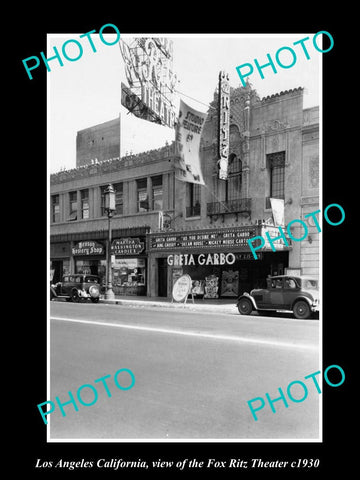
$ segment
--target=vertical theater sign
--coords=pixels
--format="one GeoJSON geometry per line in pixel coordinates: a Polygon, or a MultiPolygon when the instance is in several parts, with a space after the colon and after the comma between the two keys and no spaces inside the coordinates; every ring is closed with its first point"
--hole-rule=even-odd
{"type": "Polygon", "coordinates": [[[229,144],[230,116],[230,90],[229,75],[222,70],[219,74],[219,121],[218,140],[219,156],[218,165],[219,171],[219,179],[226,180],[228,176],[228,166],[229,144]]]}
{"type": "Polygon", "coordinates": [[[139,118],[173,128],[175,123],[175,114],[173,102],[173,97],[177,79],[176,75],[173,71],[173,44],[171,39],[159,37],[143,38],[121,39],[119,43],[121,54],[124,62],[127,81],[129,86],[122,83],[121,104],[139,118]]]}

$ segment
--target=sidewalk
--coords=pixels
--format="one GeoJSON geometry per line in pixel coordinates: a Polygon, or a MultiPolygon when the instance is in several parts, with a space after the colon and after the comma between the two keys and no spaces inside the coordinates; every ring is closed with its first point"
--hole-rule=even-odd
{"type": "Polygon", "coordinates": [[[186,303],[182,302],[181,303],[173,302],[168,298],[164,297],[129,296],[116,296],[114,300],[107,299],[106,300],[102,294],[100,298],[100,303],[118,305],[125,305],[141,307],[160,307],[182,309],[197,311],[205,311],[232,314],[239,314],[236,304],[236,298],[226,299],[208,299],[194,298],[194,304],[191,297],[189,297],[186,303]]]}

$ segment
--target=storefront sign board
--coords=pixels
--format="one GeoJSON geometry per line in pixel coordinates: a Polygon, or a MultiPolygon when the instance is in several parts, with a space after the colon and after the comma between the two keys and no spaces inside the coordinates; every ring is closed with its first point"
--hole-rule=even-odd
{"type": "Polygon", "coordinates": [[[181,276],[181,277],[177,279],[173,287],[172,294],[172,300],[176,302],[180,302],[184,301],[185,304],[188,296],[191,291],[192,285],[192,280],[190,276],[186,274],[181,276]]]}
{"type": "Polygon", "coordinates": [[[105,250],[103,245],[95,241],[80,241],[82,242],[77,242],[72,248],[72,255],[75,256],[82,256],[99,255],[103,255],[105,254],[105,250]]]}
{"type": "Polygon", "coordinates": [[[115,255],[137,255],[141,253],[144,249],[145,243],[138,238],[127,237],[125,238],[117,239],[113,240],[111,247],[111,253],[115,255]]]}
{"type": "Polygon", "coordinates": [[[172,265],[176,266],[183,265],[216,265],[233,264],[236,259],[235,255],[232,253],[210,253],[206,254],[201,254],[197,255],[189,254],[172,254],[168,255],[167,260],[168,265],[172,265]]]}
{"type": "Polygon", "coordinates": [[[155,234],[149,235],[149,249],[153,251],[178,250],[194,250],[209,249],[228,248],[234,250],[238,247],[244,247],[244,250],[249,251],[247,240],[259,234],[257,226],[244,226],[236,228],[226,229],[222,231],[215,229],[193,232],[195,231],[167,234],[169,235],[155,234]]]}

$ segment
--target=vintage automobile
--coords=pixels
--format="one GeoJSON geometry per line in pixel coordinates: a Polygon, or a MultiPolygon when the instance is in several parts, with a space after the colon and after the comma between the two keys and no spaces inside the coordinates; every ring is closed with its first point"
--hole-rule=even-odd
{"type": "Polygon", "coordinates": [[[78,301],[90,299],[94,303],[98,303],[100,296],[100,279],[97,275],[77,274],[68,274],[63,276],[62,281],[50,286],[50,301],[54,298],[63,298],[67,301],[80,302],[78,301]]]}
{"type": "Polygon", "coordinates": [[[237,302],[237,306],[240,314],[245,315],[249,315],[253,310],[257,311],[261,314],[267,314],[272,311],[292,311],[296,319],[307,319],[315,315],[319,310],[319,298],[318,281],[312,278],[304,276],[294,276],[280,275],[278,276],[269,276],[266,280],[267,287],[262,289],[254,289],[250,291],[250,294],[246,292],[239,296],[237,302]]]}

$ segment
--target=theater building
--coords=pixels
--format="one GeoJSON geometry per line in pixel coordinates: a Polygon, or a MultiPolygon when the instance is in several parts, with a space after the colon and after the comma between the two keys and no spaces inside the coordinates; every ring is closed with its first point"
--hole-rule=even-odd
{"type": "MultiPolygon", "coordinates": [[[[201,139],[200,154],[205,186],[175,180],[174,169],[175,149],[173,144],[152,151],[79,167],[75,169],[51,175],[51,265],[56,279],[65,271],[75,272],[88,271],[104,276],[106,261],[107,220],[103,207],[103,191],[110,182],[116,190],[116,210],[112,223],[114,241],[111,250],[115,294],[121,295],[171,296],[173,282],[185,272],[192,277],[195,294],[208,298],[228,298],[262,285],[267,275],[290,272],[319,277],[319,235],[315,225],[309,225],[308,237],[301,242],[277,240],[275,252],[268,241],[258,253],[258,260],[254,259],[246,240],[258,235],[278,236],[271,199],[283,199],[285,227],[293,219],[304,219],[305,215],[321,208],[319,202],[319,107],[303,109],[303,88],[280,92],[261,100],[249,84],[245,87],[230,88],[230,124],[229,167],[227,180],[220,179],[218,172],[218,90],[209,107],[201,139]]],[[[292,237],[300,238],[303,232],[298,229],[291,229],[292,237]]]]}
{"type": "MultiPolygon", "coordinates": [[[[315,225],[310,224],[308,237],[301,242],[277,240],[275,253],[268,242],[259,252],[257,261],[252,254],[246,240],[258,235],[264,236],[267,231],[272,238],[279,236],[278,230],[275,226],[270,198],[283,199],[285,226],[293,219],[303,219],[306,214],[319,209],[319,108],[303,109],[303,89],[299,88],[260,99],[251,87],[247,86],[231,90],[230,103],[230,132],[229,173],[227,181],[219,179],[217,163],[218,157],[217,131],[219,127],[217,92],[209,109],[202,136],[201,157],[205,186],[175,181],[175,207],[174,218],[169,231],[152,232],[148,234],[148,249],[152,290],[151,295],[166,291],[169,297],[174,282],[182,273],[190,274],[198,294],[208,298],[231,297],[253,288],[263,286],[267,275],[290,273],[305,274],[319,278],[319,237],[315,225]]],[[[303,234],[297,227],[290,231],[294,238],[301,238],[303,234]]]]}

